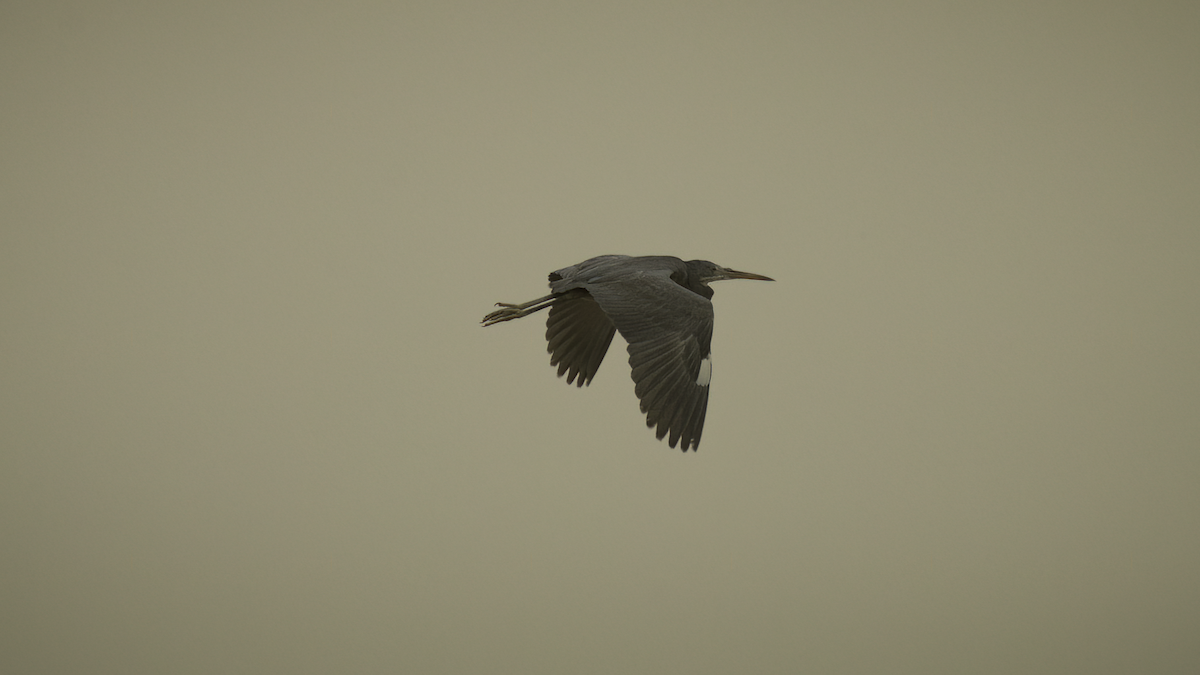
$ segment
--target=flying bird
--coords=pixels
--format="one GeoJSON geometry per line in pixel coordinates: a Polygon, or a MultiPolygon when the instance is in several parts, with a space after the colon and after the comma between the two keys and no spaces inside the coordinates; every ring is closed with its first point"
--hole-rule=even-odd
{"type": "Polygon", "coordinates": [[[546,335],[551,366],[557,366],[559,378],[566,374],[568,384],[589,385],[606,353],[616,330],[627,342],[635,389],[649,428],[655,428],[659,440],[668,435],[670,448],[679,444],[684,452],[698,447],[705,419],[711,375],[711,344],[714,316],[710,281],[736,279],[774,281],[767,276],[727,269],[706,260],[683,261],[677,257],[604,255],[552,272],[549,276],[551,294],[520,304],[497,303],[498,309],[483,317],[484,327],[520,318],[550,307],[546,335]]]}

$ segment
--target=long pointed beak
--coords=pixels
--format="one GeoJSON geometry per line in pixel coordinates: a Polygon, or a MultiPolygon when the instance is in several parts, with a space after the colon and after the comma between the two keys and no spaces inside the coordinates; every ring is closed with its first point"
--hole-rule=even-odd
{"type": "Polygon", "coordinates": [[[726,268],[722,268],[722,271],[726,279],[746,279],[751,280],[776,281],[772,278],[762,275],[734,270],[726,268]]]}

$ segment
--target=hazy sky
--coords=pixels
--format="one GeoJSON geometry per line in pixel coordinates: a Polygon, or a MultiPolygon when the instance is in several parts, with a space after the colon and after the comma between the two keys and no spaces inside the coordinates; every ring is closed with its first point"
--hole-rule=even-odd
{"type": "Polygon", "coordinates": [[[40,2],[0,5],[0,538],[0,672],[17,674],[410,673],[1076,673],[1200,673],[1200,4],[1193,2],[215,2],[40,2]],[[700,452],[671,450],[644,427],[619,339],[591,388],[567,386],[547,363],[542,317],[481,329],[492,303],[541,296],[547,272],[605,252],[702,258],[779,280],[716,284],[713,386],[700,452]]]}

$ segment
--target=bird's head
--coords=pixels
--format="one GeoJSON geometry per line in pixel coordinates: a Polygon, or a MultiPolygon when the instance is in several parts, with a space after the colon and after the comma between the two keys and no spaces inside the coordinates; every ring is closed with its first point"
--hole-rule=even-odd
{"type": "Polygon", "coordinates": [[[700,260],[693,260],[686,263],[693,278],[700,283],[705,284],[713,281],[739,279],[774,281],[772,278],[762,275],[734,270],[722,267],[710,261],[700,260]]]}

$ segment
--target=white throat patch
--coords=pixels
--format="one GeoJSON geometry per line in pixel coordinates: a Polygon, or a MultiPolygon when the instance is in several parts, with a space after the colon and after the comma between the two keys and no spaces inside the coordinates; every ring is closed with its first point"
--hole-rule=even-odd
{"type": "Polygon", "coordinates": [[[702,359],[698,376],[696,383],[700,386],[708,386],[710,382],[712,373],[711,354],[702,359]]]}

